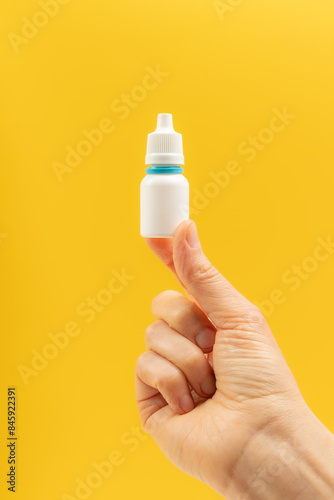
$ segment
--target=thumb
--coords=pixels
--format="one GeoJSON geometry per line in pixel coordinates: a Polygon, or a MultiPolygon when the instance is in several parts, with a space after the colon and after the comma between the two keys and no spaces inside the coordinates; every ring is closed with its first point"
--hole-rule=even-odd
{"type": "Polygon", "coordinates": [[[242,312],[249,308],[251,305],[219,272],[209,261],[203,253],[197,233],[196,224],[192,221],[188,220],[181,223],[178,227],[174,236],[173,257],[176,272],[187,291],[197,302],[218,329],[223,327],[227,321],[240,318],[242,312]]]}

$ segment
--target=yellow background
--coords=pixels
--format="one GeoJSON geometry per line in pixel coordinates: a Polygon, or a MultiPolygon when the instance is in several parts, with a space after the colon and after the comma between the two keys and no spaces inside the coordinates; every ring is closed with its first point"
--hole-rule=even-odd
{"type": "Polygon", "coordinates": [[[144,330],[151,321],[150,302],[163,289],[179,289],[175,279],[148,250],[139,234],[139,185],[143,176],[147,133],[154,130],[157,112],[173,112],[175,129],[183,134],[186,161],[185,172],[194,198],[194,188],[202,192],[210,181],[209,171],[221,171],[229,160],[238,160],[243,170],[194,216],[206,254],[237,288],[251,300],[262,301],[276,288],[283,289],[287,299],[267,318],[309,405],[319,418],[334,432],[333,375],[333,299],[334,253],[293,292],[281,281],[283,273],[313,254],[318,238],[333,235],[333,36],[334,4],[332,0],[245,0],[221,17],[211,0],[121,0],[71,0],[15,52],[8,33],[21,34],[24,16],[30,20],[42,7],[34,0],[3,2],[0,9],[1,51],[1,194],[0,209],[1,313],[0,467],[1,471],[0,498],[12,498],[3,481],[8,470],[6,460],[6,410],[7,386],[16,386],[18,406],[18,473],[16,498],[23,500],[62,500],[65,494],[75,496],[76,478],[84,479],[95,470],[91,463],[105,461],[114,449],[121,453],[125,461],[88,497],[97,500],[220,498],[214,491],[171,466],[151,439],[126,441],[130,433],[139,426],[133,386],[135,360],[144,349],[144,330]],[[65,147],[76,147],[84,129],[95,129],[103,117],[113,120],[115,128],[79,165],[59,181],[51,164],[65,161],[65,147]],[[75,320],[83,330],[25,386],[17,366],[31,366],[33,348],[40,352],[49,341],[48,333],[62,331],[66,322],[75,320]],[[123,270],[135,278],[88,324],[76,312],[77,305],[106,287],[113,270],[123,270]],[[296,117],[250,162],[237,151],[239,144],[269,125],[274,109],[285,109],[296,117]],[[110,108],[113,102],[142,84],[148,68],[158,66],[168,75],[124,119],[110,108]]]}

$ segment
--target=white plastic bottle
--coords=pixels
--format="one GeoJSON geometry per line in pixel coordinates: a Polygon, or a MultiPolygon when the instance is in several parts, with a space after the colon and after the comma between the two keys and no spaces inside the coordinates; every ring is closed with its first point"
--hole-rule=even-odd
{"type": "Polygon", "coordinates": [[[182,135],[173,130],[172,114],[163,113],[158,115],[157,129],[148,135],[146,160],[145,164],[151,166],[146,169],[146,175],[141,184],[141,225],[140,232],[143,237],[160,238],[173,236],[179,223],[189,218],[189,185],[187,179],[182,175],[184,162],[182,139],[182,135]]]}

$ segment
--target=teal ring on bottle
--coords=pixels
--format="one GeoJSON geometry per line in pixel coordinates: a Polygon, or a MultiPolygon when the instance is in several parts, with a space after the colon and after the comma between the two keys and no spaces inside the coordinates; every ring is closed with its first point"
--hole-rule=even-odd
{"type": "Polygon", "coordinates": [[[162,165],[164,166],[158,165],[153,165],[145,169],[146,174],[170,174],[181,173],[183,172],[183,168],[179,166],[173,165],[167,166],[169,165],[162,165]]]}

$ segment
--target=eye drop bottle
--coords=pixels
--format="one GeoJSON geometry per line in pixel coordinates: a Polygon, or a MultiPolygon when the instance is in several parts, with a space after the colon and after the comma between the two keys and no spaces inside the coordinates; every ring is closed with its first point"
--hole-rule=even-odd
{"type": "Polygon", "coordinates": [[[187,179],[182,175],[184,162],[182,139],[182,135],[174,131],[172,114],[163,113],[158,115],[157,127],[155,131],[148,134],[147,149],[145,164],[150,166],[146,169],[146,175],[141,184],[140,232],[143,237],[157,238],[172,237],[179,223],[189,218],[189,185],[187,179]]]}

